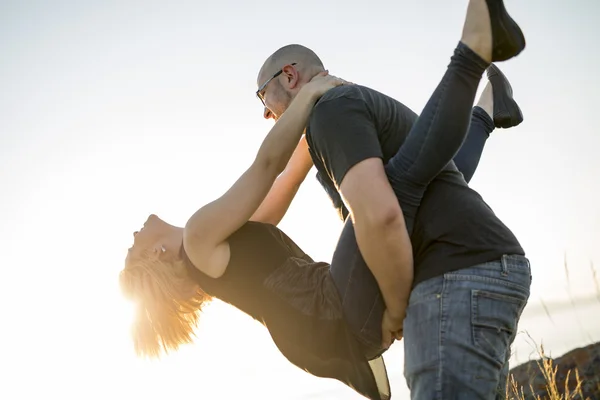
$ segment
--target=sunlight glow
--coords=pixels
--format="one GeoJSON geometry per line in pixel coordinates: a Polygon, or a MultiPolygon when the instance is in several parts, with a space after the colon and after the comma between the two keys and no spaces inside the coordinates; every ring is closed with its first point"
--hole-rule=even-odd
{"type": "MultiPolygon", "coordinates": [[[[465,9],[447,1],[358,4],[311,3],[294,9],[292,26],[289,8],[261,0],[253,2],[148,2],[142,7],[137,2],[0,2],[0,188],[0,257],[3,275],[0,280],[2,399],[219,399],[360,399],[353,391],[332,380],[317,379],[290,364],[277,350],[264,326],[218,300],[204,310],[195,343],[155,361],[135,357],[129,332],[134,308],[120,293],[117,278],[133,233],[151,212],[180,227],[201,206],[221,195],[249,165],[272,122],[262,120],[262,107],[254,95],[256,71],[271,51],[287,43],[302,43],[317,50],[332,73],[390,94],[419,112],[444,71],[457,37],[465,9]]],[[[520,127],[492,133],[472,185],[515,233],[531,258],[534,273],[531,304],[569,299],[571,287],[582,297],[595,291],[589,261],[600,267],[600,192],[597,121],[599,74],[572,73],[574,59],[578,65],[596,65],[599,3],[590,2],[583,8],[558,2],[546,5],[543,19],[534,2],[511,2],[511,8],[528,30],[528,51],[504,67],[526,117],[520,127]],[[569,282],[565,277],[565,251],[569,269],[569,282]],[[557,47],[564,53],[556,59],[557,47]]],[[[312,171],[280,227],[316,260],[329,261],[342,226],[312,171]]],[[[546,349],[562,351],[600,338],[599,308],[584,306],[576,313],[561,314],[557,329],[542,313],[525,314],[520,328],[545,341],[546,349]]],[[[402,372],[403,350],[397,343],[386,355],[395,400],[408,397],[402,372]]],[[[531,347],[520,333],[515,344],[522,361],[531,347]]]]}

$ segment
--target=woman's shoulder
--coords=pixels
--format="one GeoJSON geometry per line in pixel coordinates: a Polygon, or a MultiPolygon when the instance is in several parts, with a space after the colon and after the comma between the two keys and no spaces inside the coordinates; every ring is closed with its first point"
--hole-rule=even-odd
{"type": "Polygon", "coordinates": [[[220,244],[211,252],[210,256],[204,259],[200,259],[192,253],[187,252],[184,246],[182,244],[180,251],[180,259],[187,269],[189,274],[197,280],[206,277],[214,279],[220,278],[224,274],[230,259],[230,249],[228,241],[225,241],[220,244]]]}

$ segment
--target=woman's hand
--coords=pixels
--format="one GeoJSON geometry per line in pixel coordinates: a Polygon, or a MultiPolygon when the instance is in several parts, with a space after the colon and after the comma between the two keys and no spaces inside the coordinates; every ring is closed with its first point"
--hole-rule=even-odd
{"type": "Polygon", "coordinates": [[[315,101],[321,97],[324,93],[333,88],[338,86],[345,85],[349,85],[353,83],[346,81],[342,79],[329,74],[328,71],[323,71],[311,79],[301,90],[308,92],[315,101]]]}

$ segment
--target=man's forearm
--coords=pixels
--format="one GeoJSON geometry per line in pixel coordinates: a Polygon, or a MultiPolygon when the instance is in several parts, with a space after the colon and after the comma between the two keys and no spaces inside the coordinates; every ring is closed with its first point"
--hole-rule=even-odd
{"type": "Polygon", "coordinates": [[[412,245],[405,223],[403,213],[397,198],[389,182],[383,166],[382,160],[378,158],[370,158],[362,161],[348,170],[340,186],[340,190],[345,202],[350,210],[355,231],[358,246],[365,261],[377,281],[389,313],[396,318],[402,317],[409,298],[413,277],[413,268],[412,245]]]}
{"type": "Polygon", "coordinates": [[[356,216],[354,226],[358,245],[367,265],[373,274],[378,284],[388,311],[395,316],[403,314],[408,303],[413,279],[413,267],[412,246],[403,221],[402,217],[380,222],[369,222],[368,217],[361,221],[360,216],[356,216]]]}

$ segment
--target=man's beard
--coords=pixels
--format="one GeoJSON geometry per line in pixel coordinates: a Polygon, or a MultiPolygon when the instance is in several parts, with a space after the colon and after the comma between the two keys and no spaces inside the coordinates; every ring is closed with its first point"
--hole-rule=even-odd
{"type": "MultiPolygon", "coordinates": [[[[281,96],[282,98],[282,104],[284,104],[283,110],[282,110],[281,114],[287,110],[291,104],[291,101],[292,103],[294,96],[293,98],[292,94],[286,91],[282,90],[281,96]]],[[[281,115],[277,115],[277,119],[279,119],[281,115]]]]}

